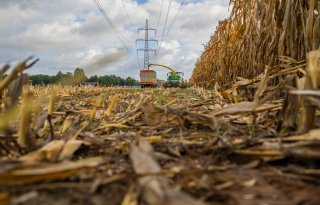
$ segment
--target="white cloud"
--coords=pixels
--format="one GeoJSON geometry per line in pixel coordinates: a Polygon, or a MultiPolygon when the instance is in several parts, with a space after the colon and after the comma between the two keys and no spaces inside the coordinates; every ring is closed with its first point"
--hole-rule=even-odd
{"type": "Polygon", "coordinates": [[[9,45],[13,46],[15,45],[21,48],[22,47],[31,49],[37,51],[41,51],[54,49],[58,49],[66,45],[71,44],[76,41],[80,40],[80,38],[76,31],[80,26],[78,22],[68,23],[55,22],[51,24],[45,24],[40,27],[36,26],[31,26],[25,31],[14,36],[9,37],[8,42],[9,45]]]}
{"type": "MultiPolygon", "coordinates": [[[[97,74],[101,75],[114,74],[125,77],[132,76],[138,78],[139,74],[138,62],[136,58],[135,43],[137,36],[136,29],[144,26],[145,21],[148,17],[151,27],[157,28],[161,4],[160,0],[150,0],[143,4],[139,4],[134,0],[124,0],[125,4],[134,27],[132,28],[124,9],[121,1],[105,0],[100,2],[119,31],[127,40],[127,44],[130,48],[125,56],[121,54],[123,46],[107,22],[91,0],[57,0],[53,1],[47,0],[40,1],[36,0],[5,0],[0,2],[0,48],[0,63],[10,61],[20,60],[30,55],[34,55],[40,58],[40,62],[28,72],[37,73],[56,74],[60,69],[64,72],[71,71],[76,67],[84,66],[89,75],[97,74]]],[[[169,34],[164,36],[157,59],[158,63],[165,64],[186,73],[186,77],[190,77],[195,63],[203,48],[202,44],[206,44],[218,21],[228,16],[228,2],[224,0],[189,0],[183,5],[169,34]]],[[[167,30],[180,6],[181,0],[173,0],[167,24],[167,30]]],[[[165,1],[157,38],[161,36],[169,2],[165,1]]],[[[166,70],[157,69],[159,77],[165,78],[166,70]]],[[[144,59],[139,59],[141,65],[144,59]]]]}

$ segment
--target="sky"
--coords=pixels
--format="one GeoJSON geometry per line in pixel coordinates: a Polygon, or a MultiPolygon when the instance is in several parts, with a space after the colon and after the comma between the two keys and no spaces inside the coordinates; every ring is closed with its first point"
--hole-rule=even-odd
{"type": "MultiPolygon", "coordinates": [[[[117,75],[125,78],[129,76],[139,79],[139,70],[143,68],[143,52],[137,56],[136,48],[144,45],[136,44],[136,39],[145,37],[143,31],[138,35],[137,29],[144,27],[147,18],[151,27],[157,29],[156,35],[150,32],[150,38],[159,39],[159,46],[150,44],[158,49],[157,56],[151,55],[151,63],[163,64],[185,73],[185,78],[190,78],[196,61],[204,49],[204,45],[208,42],[217,25],[218,21],[227,17],[230,11],[228,0],[172,0],[166,27],[164,27],[170,0],[163,0],[162,16],[160,16],[162,0],[100,0],[101,4],[117,31],[116,33],[91,0],[0,0],[0,66],[8,62],[14,64],[32,55],[41,60],[27,72],[32,74],[42,74],[55,75],[58,71],[67,72],[73,72],[76,67],[83,68],[88,76],[97,75],[117,75]],[[119,40],[119,35],[123,36],[123,40],[119,40]],[[161,42],[162,33],[164,37],[161,42]]],[[[155,68],[160,79],[165,79],[168,71],[162,68],[155,68]]]]}

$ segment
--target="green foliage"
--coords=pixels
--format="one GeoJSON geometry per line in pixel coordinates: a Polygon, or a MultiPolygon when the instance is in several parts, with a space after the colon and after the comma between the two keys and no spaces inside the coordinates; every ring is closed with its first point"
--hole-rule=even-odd
{"type": "Polygon", "coordinates": [[[127,77],[126,79],[113,75],[98,76],[96,75],[92,76],[89,78],[86,76],[84,70],[80,68],[76,68],[78,69],[75,69],[74,73],[68,72],[63,74],[60,70],[55,76],[44,75],[40,74],[41,75],[36,75],[30,76],[30,81],[31,81],[33,85],[47,85],[52,84],[73,85],[78,85],[84,82],[95,82],[99,83],[100,86],[138,86],[140,85],[138,81],[131,77],[127,77]]]}
{"type": "MultiPolygon", "coordinates": [[[[63,74],[63,72],[61,76],[59,76],[60,78],[55,82],[60,84],[63,85],[74,85],[75,83],[74,77],[72,73],[70,72],[65,73],[67,74],[63,74]]],[[[59,74],[58,72],[57,76],[59,74]]]]}
{"type": "Polygon", "coordinates": [[[88,80],[87,76],[85,74],[84,70],[80,68],[76,68],[78,69],[75,69],[74,74],[74,84],[79,84],[88,80]]]}
{"type": "Polygon", "coordinates": [[[92,76],[86,81],[89,82],[98,82],[98,76],[96,75],[92,76]]]}
{"type": "Polygon", "coordinates": [[[139,82],[134,79],[130,77],[129,77],[125,79],[122,78],[114,75],[107,75],[103,76],[99,76],[97,82],[102,86],[139,86],[139,82]]]}
{"type": "Polygon", "coordinates": [[[136,80],[130,77],[127,77],[125,81],[126,85],[129,86],[135,86],[137,82],[136,80]]]}
{"type": "Polygon", "coordinates": [[[34,75],[29,77],[29,79],[33,85],[45,85],[52,84],[56,83],[57,79],[56,76],[52,76],[39,74],[40,75],[34,75]]]}

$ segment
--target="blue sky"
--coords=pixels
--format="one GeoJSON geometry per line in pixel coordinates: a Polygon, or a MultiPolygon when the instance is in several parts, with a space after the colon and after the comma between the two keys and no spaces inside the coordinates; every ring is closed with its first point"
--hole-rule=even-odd
{"type": "MultiPolygon", "coordinates": [[[[31,55],[40,58],[40,62],[27,72],[31,74],[47,74],[54,75],[60,70],[64,72],[71,72],[78,67],[84,68],[88,76],[93,75],[104,75],[115,74],[123,77],[132,76],[138,79],[141,66],[143,62],[142,55],[137,60],[135,41],[137,37],[136,29],[144,26],[145,21],[148,17],[151,27],[158,28],[158,34],[155,38],[159,40],[164,28],[164,24],[170,0],[164,0],[163,10],[159,23],[161,0],[123,0],[133,26],[129,21],[121,0],[100,0],[101,4],[119,32],[127,39],[128,50],[124,50],[123,46],[115,33],[91,0],[40,0],[0,0],[0,65],[9,61],[14,63],[31,55]]],[[[165,64],[185,73],[187,78],[191,76],[194,65],[203,50],[203,45],[208,41],[216,26],[218,21],[227,17],[229,12],[228,5],[229,1],[221,0],[186,0],[180,9],[181,0],[173,0],[168,17],[168,21],[163,41],[160,43],[157,63],[165,64]],[[178,14],[170,32],[168,34],[168,28],[179,10],[178,14]]],[[[157,69],[159,78],[165,79],[167,70],[157,69]]]]}
{"type": "Polygon", "coordinates": [[[148,1],[146,0],[137,0],[138,2],[138,3],[142,4],[148,1]]]}

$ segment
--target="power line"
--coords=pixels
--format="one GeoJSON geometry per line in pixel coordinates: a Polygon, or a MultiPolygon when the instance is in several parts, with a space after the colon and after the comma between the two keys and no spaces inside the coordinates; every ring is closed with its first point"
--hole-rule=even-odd
{"type": "Polygon", "coordinates": [[[137,46],[136,49],[137,51],[136,56],[139,68],[138,66],[139,70],[141,67],[139,57],[139,52],[137,46]]]}
{"type": "MultiPolygon", "coordinates": [[[[160,23],[162,15],[163,8],[164,2],[164,0],[162,0],[160,12],[158,20],[157,29],[158,31],[159,29],[160,23]]],[[[155,63],[157,63],[157,55],[155,55],[155,63]]],[[[159,44],[158,44],[157,49],[158,51],[158,48],[159,44]]],[[[157,37],[157,32],[156,35],[157,37]]]]}
{"type": "Polygon", "coordinates": [[[180,5],[176,13],[172,22],[169,27],[169,28],[165,36],[167,37],[171,30],[174,24],[179,13],[180,12],[183,5],[185,1],[186,0],[183,0],[180,5]]]}
{"type": "MultiPolygon", "coordinates": [[[[130,17],[128,13],[128,11],[125,5],[125,4],[124,0],[121,0],[122,2],[123,7],[126,13],[126,15],[130,23],[132,28],[136,27],[134,26],[130,17]]],[[[141,65],[140,67],[140,64],[139,55],[138,50],[136,55],[137,63],[137,64],[140,70],[141,65]]],[[[137,46],[136,44],[136,48],[137,50],[137,46]]]]}
{"type": "Polygon", "coordinates": [[[160,21],[162,16],[162,12],[163,8],[164,0],[162,0],[160,12],[158,20],[157,31],[159,29],[160,21]]]}
{"type": "MultiPolygon", "coordinates": [[[[105,9],[104,9],[99,1],[100,0],[93,0],[96,2],[99,9],[108,22],[116,33],[119,35],[122,41],[124,40],[127,41],[127,40],[118,30],[109,17],[105,11],[105,9]]],[[[125,42],[124,43],[125,45],[125,42]]]]}
{"type": "Polygon", "coordinates": [[[112,29],[117,35],[120,40],[124,46],[125,47],[128,49],[128,47],[126,43],[127,39],[119,32],[115,25],[114,25],[109,17],[101,5],[99,1],[100,0],[93,0],[96,5],[100,11],[111,27],[112,29]]]}
{"type": "Polygon", "coordinates": [[[159,51],[160,47],[160,46],[163,40],[163,39],[165,32],[168,19],[171,7],[172,1],[173,0],[170,0],[168,7],[168,8],[167,12],[164,26],[160,42],[158,48],[159,51]]]}
{"type": "Polygon", "coordinates": [[[127,9],[125,5],[124,0],[120,0],[122,1],[122,4],[126,13],[128,19],[132,27],[133,29],[134,27],[134,26],[128,13],[127,9]]]}

